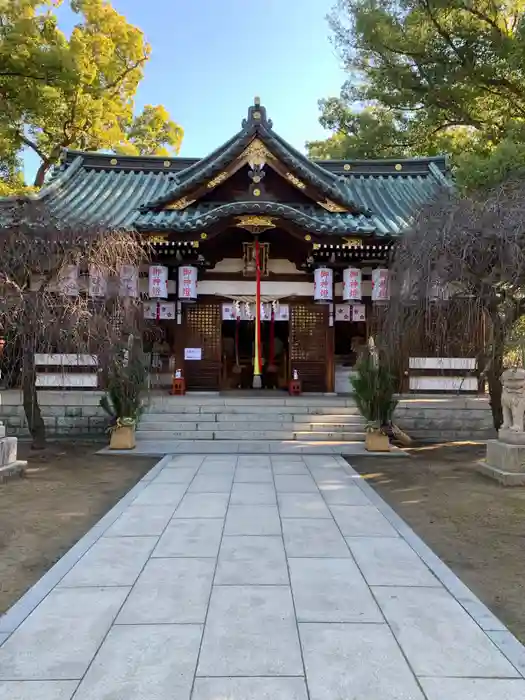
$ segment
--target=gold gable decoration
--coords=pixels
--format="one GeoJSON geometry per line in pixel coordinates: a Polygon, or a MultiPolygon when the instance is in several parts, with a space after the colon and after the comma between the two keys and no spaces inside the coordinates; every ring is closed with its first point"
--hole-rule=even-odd
{"type": "Polygon", "coordinates": [[[266,230],[275,228],[274,219],[271,217],[255,216],[243,216],[239,217],[235,226],[247,230],[253,234],[259,234],[266,230]]]}
{"type": "Polygon", "coordinates": [[[230,177],[230,173],[226,171],[220,173],[214,178],[207,183],[207,188],[209,189],[213,189],[226,180],[230,177]]]}
{"type": "Polygon", "coordinates": [[[154,234],[147,236],[147,238],[146,239],[148,243],[153,244],[166,243],[168,240],[168,236],[165,234],[154,234]]]}
{"type": "Polygon", "coordinates": [[[255,138],[240,155],[238,161],[246,162],[253,168],[257,166],[262,167],[270,160],[274,158],[273,154],[269,150],[260,139],[255,138]]]}
{"type": "Polygon", "coordinates": [[[348,211],[344,206],[339,205],[328,199],[324,200],[317,203],[328,211],[332,213],[347,213],[348,211]]]}
{"type": "Polygon", "coordinates": [[[186,197],[182,197],[182,198],[166,205],[164,208],[166,210],[181,210],[186,208],[195,202],[195,199],[189,199],[186,197]]]}
{"type": "Polygon", "coordinates": [[[362,239],[358,238],[352,238],[346,237],[343,239],[345,242],[346,246],[351,247],[362,247],[362,239]]]}
{"type": "Polygon", "coordinates": [[[286,175],[286,179],[299,189],[305,189],[306,187],[305,183],[303,182],[292,173],[287,171],[286,175]]]}

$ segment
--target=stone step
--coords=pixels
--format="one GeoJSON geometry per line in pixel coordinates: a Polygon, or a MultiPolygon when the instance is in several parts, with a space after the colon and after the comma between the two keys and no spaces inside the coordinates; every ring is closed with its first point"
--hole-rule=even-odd
{"type": "Polygon", "coordinates": [[[355,424],[366,424],[365,419],[358,414],[343,415],[339,414],[311,414],[307,413],[301,414],[271,413],[255,414],[251,413],[243,414],[225,414],[219,413],[215,414],[181,413],[174,414],[162,413],[144,413],[140,421],[141,425],[155,425],[175,422],[180,423],[219,424],[261,422],[277,422],[311,424],[338,424],[342,425],[355,424]]]}
{"type": "Polygon", "coordinates": [[[213,413],[200,414],[199,412],[184,413],[179,412],[175,413],[162,412],[155,408],[155,412],[151,412],[147,409],[140,418],[140,425],[151,425],[163,423],[167,423],[169,424],[174,422],[181,423],[204,423],[215,424],[217,421],[217,414],[213,413]]]}
{"type": "Polygon", "coordinates": [[[227,421],[233,415],[237,416],[256,415],[292,415],[296,416],[303,415],[335,415],[339,416],[360,415],[357,406],[348,406],[330,405],[322,406],[303,404],[284,406],[270,406],[265,404],[240,406],[196,405],[150,403],[146,405],[144,415],[210,415],[225,416],[227,421]]]}
{"type": "Polygon", "coordinates": [[[171,431],[137,430],[137,439],[150,441],[183,440],[195,440],[242,441],[265,440],[310,441],[338,442],[343,441],[364,441],[366,433],[359,431],[338,432],[328,431],[316,431],[266,430],[257,430],[247,431],[243,430],[229,431],[171,431]]]}
{"type": "Polygon", "coordinates": [[[160,419],[155,421],[142,419],[139,424],[137,432],[144,430],[153,430],[158,432],[173,431],[241,431],[268,431],[281,430],[307,432],[315,431],[334,432],[363,430],[366,425],[366,421],[355,420],[340,422],[300,422],[271,420],[256,421],[208,422],[191,422],[168,419],[164,416],[160,419]]]}
{"type": "Polygon", "coordinates": [[[342,398],[335,396],[324,396],[308,395],[297,397],[284,396],[273,398],[254,397],[246,398],[213,397],[203,398],[188,396],[179,397],[175,396],[165,395],[161,396],[150,396],[149,401],[150,406],[164,407],[186,407],[194,406],[205,407],[218,407],[222,409],[226,407],[246,407],[250,406],[257,407],[294,406],[323,407],[356,407],[354,398],[342,398]]]}

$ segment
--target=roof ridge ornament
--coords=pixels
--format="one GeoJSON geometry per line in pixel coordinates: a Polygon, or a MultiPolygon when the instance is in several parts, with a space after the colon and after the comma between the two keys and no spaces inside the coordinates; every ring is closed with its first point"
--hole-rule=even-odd
{"type": "Polygon", "coordinates": [[[256,128],[261,125],[271,130],[273,128],[273,124],[272,120],[267,118],[266,108],[262,104],[259,96],[254,97],[253,105],[249,107],[247,119],[243,119],[242,124],[242,129],[249,129],[254,127],[256,128]]]}

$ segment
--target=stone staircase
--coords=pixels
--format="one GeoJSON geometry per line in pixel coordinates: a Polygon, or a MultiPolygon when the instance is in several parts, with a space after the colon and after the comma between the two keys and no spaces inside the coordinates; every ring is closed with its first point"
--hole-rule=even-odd
{"type": "Polygon", "coordinates": [[[298,397],[270,394],[232,396],[195,394],[182,397],[164,396],[152,396],[137,428],[137,441],[226,441],[244,442],[273,441],[322,442],[328,443],[365,442],[365,422],[352,398],[321,395],[307,395],[298,397]]]}

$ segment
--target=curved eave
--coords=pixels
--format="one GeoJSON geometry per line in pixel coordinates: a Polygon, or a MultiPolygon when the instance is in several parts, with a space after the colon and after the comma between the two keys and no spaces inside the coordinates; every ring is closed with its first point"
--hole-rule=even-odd
{"type": "Polygon", "coordinates": [[[332,214],[328,213],[314,216],[285,204],[281,204],[270,202],[238,202],[220,205],[206,212],[186,210],[181,212],[172,210],[157,212],[149,212],[141,214],[134,223],[139,230],[150,231],[169,230],[175,232],[183,233],[204,230],[208,227],[236,216],[249,215],[263,215],[293,222],[304,230],[316,234],[361,234],[366,235],[374,233],[375,227],[371,220],[363,215],[343,214],[332,214]]]}

